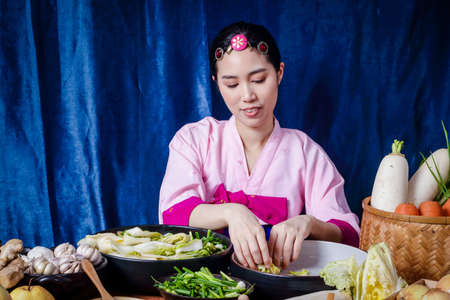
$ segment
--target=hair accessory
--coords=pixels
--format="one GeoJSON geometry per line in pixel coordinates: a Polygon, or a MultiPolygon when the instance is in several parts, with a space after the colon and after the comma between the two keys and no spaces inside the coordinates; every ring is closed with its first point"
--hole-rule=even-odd
{"type": "MultiPolygon", "coordinates": [[[[248,40],[247,39],[245,35],[241,34],[236,34],[231,40],[230,44],[226,50],[225,52],[223,48],[219,47],[215,50],[215,57],[216,61],[219,61],[223,59],[225,53],[230,54],[232,50],[241,51],[247,48],[252,46],[248,40]]],[[[260,41],[257,46],[256,49],[260,54],[264,55],[268,55],[268,52],[269,48],[267,43],[263,41],[260,41]]]]}
{"type": "Polygon", "coordinates": [[[236,34],[231,40],[231,46],[233,50],[240,51],[246,49],[247,45],[247,38],[242,34],[236,34]]]}
{"type": "Polygon", "coordinates": [[[215,57],[217,61],[219,61],[223,59],[223,55],[224,53],[223,49],[219,47],[219,49],[218,47],[215,51],[215,57]]]}
{"type": "Polygon", "coordinates": [[[258,43],[257,48],[257,49],[260,54],[267,55],[268,53],[268,46],[266,42],[262,41],[258,43]]]}

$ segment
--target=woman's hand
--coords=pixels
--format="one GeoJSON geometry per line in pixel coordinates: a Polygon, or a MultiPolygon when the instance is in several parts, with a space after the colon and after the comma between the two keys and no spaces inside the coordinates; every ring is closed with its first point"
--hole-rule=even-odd
{"type": "Polygon", "coordinates": [[[268,268],[271,263],[268,246],[265,238],[265,234],[264,230],[253,213],[244,205],[234,203],[226,204],[225,217],[228,224],[229,235],[235,251],[237,258],[244,266],[256,269],[256,265],[261,264],[265,264],[268,268]]]}
{"type": "Polygon", "coordinates": [[[271,230],[268,246],[270,255],[273,259],[275,265],[283,268],[287,268],[289,264],[297,259],[300,253],[303,240],[311,234],[314,224],[313,225],[315,219],[311,216],[307,215],[301,215],[294,217],[273,226],[271,230]]]}

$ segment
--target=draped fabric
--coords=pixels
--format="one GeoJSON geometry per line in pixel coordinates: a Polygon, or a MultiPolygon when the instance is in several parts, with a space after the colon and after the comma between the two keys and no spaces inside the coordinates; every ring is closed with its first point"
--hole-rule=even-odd
{"type": "Polygon", "coordinates": [[[232,22],[242,20],[265,25],[277,40],[286,67],[275,114],[282,127],[298,128],[306,132],[325,149],[346,181],[345,188],[350,208],[361,217],[361,200],[370,194],[379,161],[389,152],[394,138],[404,140],[411,175],[420,163],[419,152],[427,153],[445,145],[440,119],[450,128],[450,11],[448,1],[352,1],[348,0],[306,1],[210,1],[206,0],[170,1],[50,0],[46,1],[0,0],[0,241],[18,237],[28,246],[38,245],[51,246],[64,241],[75,242],[85,235],[116,226],[157,223],[158,195],[168,156],[168,142],[183,124],[211,115],[219,119],[229,119],[229,114],[209,73],[208,46],[217,31],[232,22]]]}

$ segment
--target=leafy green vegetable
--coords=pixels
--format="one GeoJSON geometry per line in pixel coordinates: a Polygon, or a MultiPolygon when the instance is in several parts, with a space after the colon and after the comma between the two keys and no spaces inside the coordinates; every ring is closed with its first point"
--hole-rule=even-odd
{"type": "Polygon", "coordinates": [[[335,286],[339,290],[351,296],[355,289],[356,277],[359,267],[354,256],[353,256],[348,259],[344,260],[340,260],[328,263],[318,274],[323,278],[325,283],[330,286],[335,286]]]}
{"type": "Polygon", "coordinates": [[[113,255],[136,258],[157,260],[176,259],[186,259],[205,256],[209,256],[220,252],[226,249],[226,245],[212,232],[208,230],[207,235],[201,238],[198,232],[186,234],[187,233],[168,233],[163,235],[158,232],[154,232],[143,230],[139,227],[135,227],[127,230],[115,233],[89,235],[79,242],[85,242],[105,253],[113,255]]]}
{"type": "Polygon", "coordinates": [[[320,272],[320,275],[324,280],[327,285],[334,286],[339,290],[351,296],[353,300],[361,300],[366,299],[381,300],[387,297],[403,287],[407,284],[402,278],[398,276],[388,248],[385,243],[380,243],[370,247],[367,257],[361,267],[358,266],[354,257],[348,259],[328,263],[320,272]]]}
{"type": "Polygon", "coordinates": [[[380,300],[384,299],[400,289],[407,284],[402,278],[398,276],[390,254],[390,251],[385,243],[379,243],[369,248],[368,255],[363,269],[359,270],[362,272],[362,285],[360,294],[362,299],[369,299],[380,300]]]}
{"type": "Polygon", "coordinates": [[[251,293],[254,287],[252,284],[248,289],[243,281],[237,282],[221,271],[219,276],[214,276],[207,267],[203,267],[198,271],[194,272],[186,267],[182,267],[183,271],[176,267],[173,268],[177,271],[177,274],[171,277],[171,280],[160,282],[153,278],[155,282],[155,286],[164,290],[169,293],[193,297],[212,298],[225,298],[238,297],[239,295],[251,293]]]}

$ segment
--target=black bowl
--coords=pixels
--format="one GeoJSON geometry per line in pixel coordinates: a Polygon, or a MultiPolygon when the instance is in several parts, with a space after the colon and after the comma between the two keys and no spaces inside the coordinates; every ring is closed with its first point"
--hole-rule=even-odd
{"type": "MultiPolygon", "coordinates": [[[[170,293],[161,288],[157,288],[159,291],[162,297],[166,300],[194,300],[192,299],[199,300],[209,300],[213,298],[189,297],[187,296],[170,293]]],[[[229,276],[237,282],[242,281],[244,282],[247,289],[252,285],[247,281],[233,276],[229,276]]],[[[168,280],[170,281],[172,276],[175,276],[173,275],[169,276],[164,276],[157,279],[158,281],[163,282],[168,280]]],[[[213,299],[224,300],[236,300],[239,298],[237,297],[230,297],[228,298],[215,298],[213,299]]],[[[217,274],[212,275],[218,278],[221,278],[221,276],[217,274]]],[[[251,292],[247,293],[251,295],[251,292]]]]}
{"type": "Polygon", "coordinates": [[[322,278],[318,275],[320,270],[329,262],[349,258],[354,255],[358,264],[361,265],[367,254],[363,251],[357,248],[342,244],[323,241],[305,240],[302,246],[302,250],[297,261],[292,263],[288,269],[295,271],[299,271],[304,268],[310,271],[312,275],[304,276],[297,276],[289,275],[288,270],[282,270],[281,274],[277,275],[260,272],[245,267],[238,262],[235,255],[232,255],[230,266],[231,274],[249,281],[255,283],[255,288],[254,295],[255,299],[283,299],[325,290],[330,290],[336,288],[326,285],[322,278]]]}
{"type": "MultiPolygon", "coordinates": [[[[121,257],[109,254],[103,254],[108,260],[108,272],[107,287],[114,291],[140,294],[159,295],[158,291],[154,284],[152,277],[157,278],[164,276],[174,274],[174,265],[180,268],[185,267],[196,271],[202,267],[208,267],[214,273],[219,273],[220,270],[226,271],[229,267],[229,263],[231,252],[231,242],[227,237],[221,234],[214,233],[227,247],[224,251],[210,256],[196,258],[177,260],[149,260],[121,257]]],[[[168,233],[193,233],[198,232],[201,237],[207,236],[208,230],[204,229],[184,226],[166,225],[137,225],[108,229],[99,233],[123,231],[137,226],[144,230],[159,232],[163,234],[168,233]]]]}
{"type": "MultiPolygon", "coordinates": [[[[65,299],[69,300],[74,299],[89,299],[100,296],[96,288],[87,275],[87,274],[82,271],[77,273],[46,275],[25,273],[23,279],[19,282],[17,286],[28,285],[28,284],[41,286],[48,290],[56,299],[65,299]]],[[[103,261],[97,266],[95,268],[100,277],[103,277],[108,263],[106,258],[103,258],[103,261]]]]}
{"type": "Polygon", "coordinates": [[[245,267],[239,263],[234,255],[232,255],[230,269],[232,274],[251,281],[255,283],[255,292],[254,290],[255,299],[284,299],[324,290],[333,290],[334,288],[326,285],[320,276],[303,276],[277,275],[259,272],[245,267]]]}

